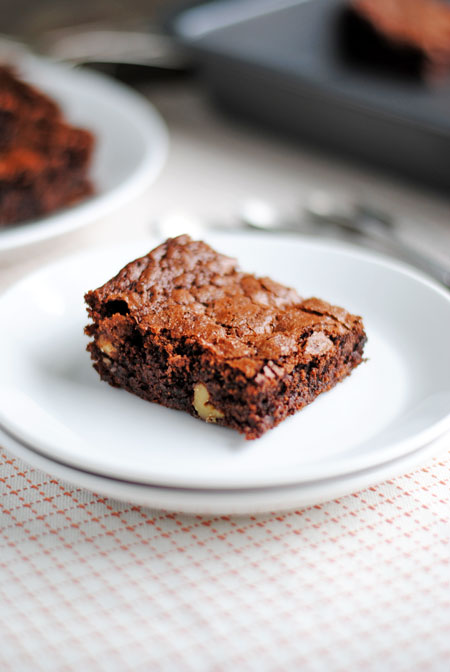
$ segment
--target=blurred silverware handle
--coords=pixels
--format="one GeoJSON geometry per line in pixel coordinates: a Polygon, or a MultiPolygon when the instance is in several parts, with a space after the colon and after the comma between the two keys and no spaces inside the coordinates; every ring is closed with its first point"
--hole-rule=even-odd
{"type": "Polygon", "coordinates": [[[125,31],[109,29],[73,30],[48,34],[39,41],[40,49],[54,58],[78,65],[86,63],[107,63],[141,65],[168,68],[177,68],[184,67],[187,63],[187,59],[182,49],[168,36],[158,33],[143,31],[125,31]]]}
{"type": "Polygon", "coordinates": [[[25,44],[7,38],[2,40],[5,48],[28,48],[35,53],[76,66],[92,63],[99,64],[127,64],[175,70],[182,70],[189,67],[190,63],[185,51],[168,35],[139,28],[138,30],[123,30],[116,28],[95,27],[91,25],[50,31],[42,34],[30,44],[25,44]]]}
{"type": "Polygon", "coordinates": [[[312,194],[306,212],[316,223],[329,223],[367,239],[380,243],[413,265],[426,272],[450,289],[450,269],[417,248],[405,242],[399,236],[396,221],[392,215],[384,211],[347,198],[339,199],[328,193],[318,191],[312,194]]]}
{"type": "Polygon", "coordinates": [[[407,260],[412,264],[429,274],[450,289],[450,269],[432,258],[400,240],[396,237],[390,237],[388,241],[395,246],[397,251],[407,260]]]}
{"type": "Polygon", "coordinates": [[[358,218],[352,226],[353,230],[362,236],[377,242],[381,243],[405,260],[430,275],[448,288],[450,288],[450,269],[420,250],[416,247],[409,244],[400,238],[390,218],[386,214],[385,218],[379,217],[373,211],[361,209],[361,219],[358,218]]]}

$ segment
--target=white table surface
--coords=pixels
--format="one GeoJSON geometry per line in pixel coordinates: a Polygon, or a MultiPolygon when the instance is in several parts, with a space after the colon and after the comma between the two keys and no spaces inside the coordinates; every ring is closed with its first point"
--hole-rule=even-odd
{"type": "MultiPolygon", "coordinates": [[[[450,436],[443,439],[436,457],[415,471],[338,500],[299,511],[234,518],[178,515],[127,505],[66,484],[30,467],[0,448],[0,668],[6,670],[324,670],[446,670],[450,668],[449,541],[450,436]]],[[[73,251],[145,235],[152,221],[171,210],[187,210],[196,216],[227,221],[249,195],[265,197],[286,213],[295,211],[302,196],[314,188],[351,190],[379,203],[399,218],[403,236],[450,264],[450,201],[429,192],[264,134],[222,116],[211,108],[198,88],[182,84],[148,86],[147,93],[168,123],[171,136],[170,156],[164,171],[148,193],[98,224],[0,261],[0,290],[34,268],[73,251]]]]}

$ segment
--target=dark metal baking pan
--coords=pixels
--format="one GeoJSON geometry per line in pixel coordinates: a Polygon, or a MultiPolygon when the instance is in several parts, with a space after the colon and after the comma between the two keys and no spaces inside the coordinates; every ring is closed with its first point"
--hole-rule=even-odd
{"type": "Polygon", "coordinates": [[[206,83],[215,99],[228,109],[326,149],[359,159],[447,192],[450,186],[450,79],[432,82],[387,68],[380,70],[363,65],[344,56],[339,24],[346,3],[342,0],[320,0],[264,2],[217,0],[211,3],[181,12],[172,23],[172,31],[194,58],[206,83]]]}

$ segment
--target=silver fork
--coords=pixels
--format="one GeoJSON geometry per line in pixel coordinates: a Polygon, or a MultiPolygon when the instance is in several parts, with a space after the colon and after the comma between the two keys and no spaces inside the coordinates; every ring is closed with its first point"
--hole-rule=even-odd
{"type": "Polygon", "coordinates": [[[396,253],[415,266],[426,272],[450,289],[450,269],[411,245],[406,243],[399,237],[394,217],[385,212],[365,204],[338,198],[325,192],[313,192],[303,207],[301,217],[288,220],[279,216],[271,206],[263,201],[255,200],[246,202],[240,211],[240,219],[244,225],[261,230],[272,231],[283,231],[300,232],[305,220],[317,225],[326,225],[337,228],[358,236],[381,244],[396,253]]]}

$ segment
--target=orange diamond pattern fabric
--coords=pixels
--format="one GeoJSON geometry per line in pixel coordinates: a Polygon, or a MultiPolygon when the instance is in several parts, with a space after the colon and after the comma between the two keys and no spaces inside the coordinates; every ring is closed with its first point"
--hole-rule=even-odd
{"type": "Polygon", "coordinates": [[[114,501],[56,480],[28,466],[0,449],[0,669],[8,671],[193,671],[343,671],[446,671],[450,670],[449,523],[450,452],[446,452],[414,472],[335,501],[302,510],[254,516],[209,518],[155,511],[114,501]]]}

